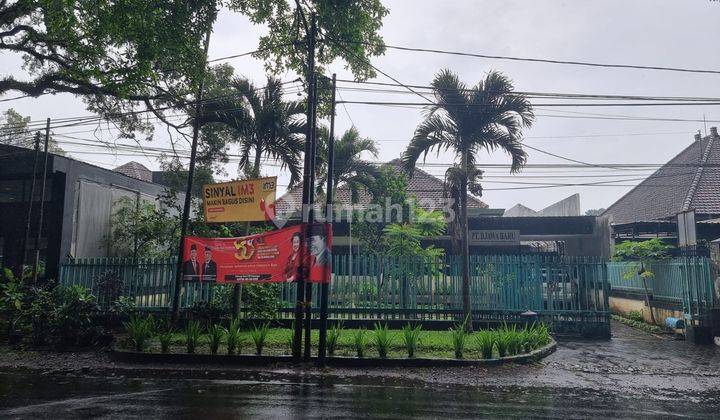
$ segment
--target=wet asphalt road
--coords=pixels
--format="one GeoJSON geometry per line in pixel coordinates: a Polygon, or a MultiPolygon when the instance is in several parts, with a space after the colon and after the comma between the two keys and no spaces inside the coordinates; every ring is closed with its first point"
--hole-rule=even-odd
{"type": "Polygon", "coordinates": [[[143,366],[116,366],[99,353],[5,353],[0,361],[0,418],[71,418],[86,417],[109,418],[319,418],[479,418],[535,418],[720,418],[720,347],[702,346],[643,333],[613,322],[613,339],[609,341],[560,340],[557,352],[535,365],[488,368],[408,369],[333,369],[326,371],[303,367],[232,368],[193,366],[193,374],[171,375],[178,367],[168,366],[148,373],[143,366]]]}
{"type": "Polygon", "coordinates": [[[0,416],[10,418],[74,418],[81,417],[112,418],[247,418],[252,417],[275,418],[326,418],[331,417],[414,418],[539,417],[566,418],[703,417],[712,418],[720,407],[700,401],[633,397],[583,389],[572,390],[553,388],[498,388],[472,389],[465,387],[382,386],[341,384],[191,380],[177,381],[39,376],[16,374],[0,374],[0,416]]]}

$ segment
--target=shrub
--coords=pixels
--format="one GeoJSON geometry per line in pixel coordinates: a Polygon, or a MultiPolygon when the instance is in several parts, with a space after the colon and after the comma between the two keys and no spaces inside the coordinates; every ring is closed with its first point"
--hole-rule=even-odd
{"type": "Polygon", "coordinates": [[[394,338],[389,329],[387,325],[382,325],[379,323],[375,323],[375,334],[374,338],[376,347],[380,358],[386,358],[388,350],[394,338]]]}
{"type": "Polygon", "coordinates": [[[53,321],[53,328],[57,335],[62,345],[87,345],[92,344],[99,332],[94,322],[94,318],[99,309],[95,297],[90,293],[88,289],[80,285],[74,285],[67,287],[59,287],[56,289],[58,306],[54,310],[52,315],[53,321]]]}
{"type": "Polygon", "coordinates": [[[30,326],[32,343],[36,345],[44,345],[50,342],[53,335],[53,313],[57,303],[56,294],[51,291],[42,289],[36,289],[34,294],[31,298],[29,307],[25,315],[30,326]]]}
{"type": "Polygon", "coordinates": [[[225,335],[226,330],[222,326],[217,324],[212,324],[208,329],[208,342],[210,349],[211,354],[217,354],[219,347],[221,343],[222,339],[225,335]]]}
{"type": "Polygon", "coordinates": [[[629,311],[626,317],[631,320],[638,322],[645,322],[645,320],[641,312],[636,310],[631,310],[633,311],[629,311]]]}
{"type": "Polygon", "coordinates": [[[238,318],[231,320],[228,328],[225,332],[226,336],[227,351],[230,356],[236,353],[241,351],[242,343],[240,332],[240,322],[238,318]]]}
{"type": "Polygon", "coordinates": [[[457,324],[454,328],[450,329],[454,348],[455,358],[462,360],[467,334],[464,322],[463,324],[457,324]]]}
{"type": "Polygon", "coordinates": [[[341,336],[343,329],[343,323],[342,321],[335,324],[329,329],[326,341],[328,353],[329,355],[333,356],[340,336],[341,336]]]}
{"type": "Polygon", "coordinates": [[[154,324],[151,317],[146,317],[134,316],[127,322],[123,323],[123,325],[130,341],[133,345],[134,350],[138,352],[143,352],[147,345],[148,340],[152,337],[154,329],[154,324]]]}
{"type": "Polygon", "coordinates": [[[248,318],[255,319],[274,319],[277,315],[277,311],[279,303],[278,297],[280,288],[278,284],[244,284],[242,299],[247,308],[248,318]]]}
{"type": "Polygon", "coordinates": [[[186,343],[187,353],[191,354],[195,353],[196,348],[200,340],[202,333],[202,328],[198,321],[189,321],[187,325],[185,333],[186,337],[186,343]]]}
{"type": "Polygon", "coordinates": [[[266,323],[259,327],[255,326],[251,331],[251,336],[254,343],[257,355],[261,355],[264,347],[265,342],[269,329],[269,323],[266,323]]]}
{"type": "Polygon", "coordinates": [[[7,268],[0,269],[0,325],[9,338],[17,330],[18,324],[22,317],[23,304],[26,299],[27,289],[21,278],[15,277],[12,271],[7,268]]]}
{"type": "Polygon", "coordinates": [[[167,329],[162,332],[158,334],[158,339],[160,343],[161,347],[161,353],[165,354],[169,353],[169,349],[172,342],[172,339],[174,335],[174,329],[167,329]]]}
{"type": "Polygon", "coordinates": [[[422,329],[422,324],[417,324],[414,328],[408,323],[403,329],[403,333],[404,343],[408,354],[408,358],[413,358],[420,341],[420,337],[422,329]]]}
{"type": "Polygon", "coordinates": [[[356,330],[353,337],[353,341],[356,352],[358,358],[363,358],[366,345],[367,345],[367,337],[365,328],[361,328],[356,330]]]}
{"type": "Polygon", "coordinates": [[[495,335],[490,331],[479,331],[476,339],[478,344],[480,354],[483,359],[492,359],[494,346],[495,346],[495,335]]]}

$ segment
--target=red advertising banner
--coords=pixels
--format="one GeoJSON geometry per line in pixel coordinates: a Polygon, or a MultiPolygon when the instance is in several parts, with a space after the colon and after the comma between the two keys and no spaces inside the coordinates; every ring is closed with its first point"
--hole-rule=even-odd
{"type": "Polygon", "coordinates": [[[293,282],[298,280],[302,269],[306,280],[319,283],[330,282],[331,274],[331,260],[332,230],[330,224],[302,224],[260,234],[233,238],[214,238],[184,237],[183,280],[188,281],[215,281],[219,283],[244,283],[293,282]],[[310,244],[305,244],[305,229],[310,229],[310,244]]]}

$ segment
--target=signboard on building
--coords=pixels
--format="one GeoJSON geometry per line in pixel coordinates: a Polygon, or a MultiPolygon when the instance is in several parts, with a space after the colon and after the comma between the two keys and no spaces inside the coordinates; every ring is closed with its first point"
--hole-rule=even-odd
{"type": "Polygon", "coordinates": [[[331,281],[331,262],[332,230],[330,224],[316,223],[318,224],[302,224],[260,234],[233,238],[216,238],[184,237],[183,280],[189,282],[251,283],[295,282],[303,272],[306,281],[323,283],[331,281]],[[305,237],[309,233],[310,241],[306,244],[305,237]]]}
{"type": "Polygon", "coordinates": [[[218,223],[231,222],[260,221],[268,221],[274,219],[274,211],[277,181],[277,177],[268,177],[268,178],[234,181],[203,186],[203,199],[205,218],[207,222],[214,222],[218,223]]]}
{"type": "Polygon", "coordinates": [[[471,230],[469,233],[469,244],[475,246],[507,246],[520,245],[520,230],[471,230]]]}

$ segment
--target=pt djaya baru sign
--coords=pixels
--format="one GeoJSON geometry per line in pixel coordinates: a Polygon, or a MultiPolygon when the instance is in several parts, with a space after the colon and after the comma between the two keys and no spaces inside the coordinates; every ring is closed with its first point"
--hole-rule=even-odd
{"type": "Polygon", "coordinates": [[[216,222],[220,223],[229,222],[260,221],[268,221],[274,218],[275,199],[277,183],[277,177],[270,177],[258,179],[233,181],[223,183],[203,185],[203,199],[205,218],[207,222],[216,222]]]}
{"type": "Polygon", "coordinates": [[[520,230],[471,230],[469,233],[469,245],[484,246],[520,245],[520,230]]]}

